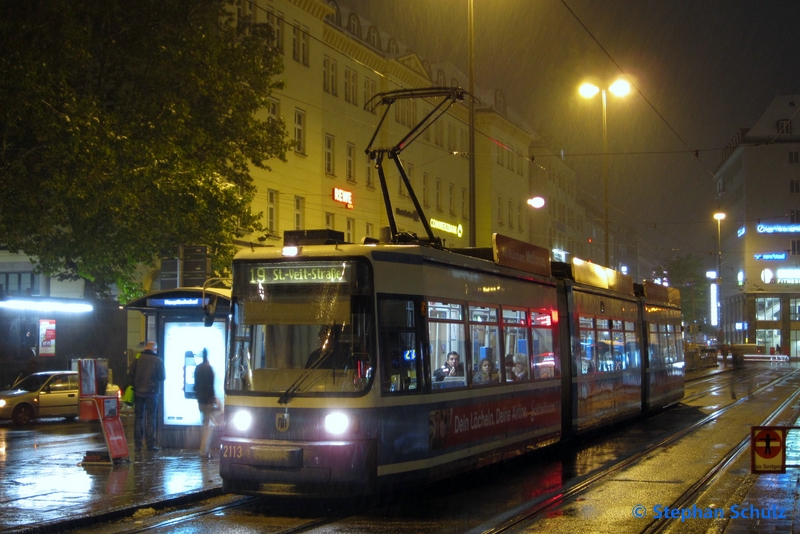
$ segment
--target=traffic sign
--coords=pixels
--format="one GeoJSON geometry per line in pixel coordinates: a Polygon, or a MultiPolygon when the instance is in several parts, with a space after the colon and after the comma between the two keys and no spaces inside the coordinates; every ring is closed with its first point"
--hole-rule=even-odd
{"type": "Polygon", "coordinates": [[[786,469],[785,441],[786,431],[786,427],[751,427],[751,473],[785,473],[786,469]]]}

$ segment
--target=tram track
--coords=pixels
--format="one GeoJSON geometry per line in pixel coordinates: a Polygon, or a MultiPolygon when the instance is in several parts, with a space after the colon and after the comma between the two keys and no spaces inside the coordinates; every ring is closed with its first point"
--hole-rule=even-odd
{"type": "MultiPolygon", "coordinates": [[[[737,377],[727,383],[712,387],[706,390],[685,396],[680,402],[685,403],[694,401],[714,393],[739,384],[748,382],[761,376],[770,374],[773,371],[769,370],[760,370],[741,377],[737,377]]],[[[696,378],[692,381],[688,380],[686,382],[690,382],[695,385],[706,383],[712,383],[718,379],[718,374],[707,377],[696,378]]]]}
{"type": "MultiPolygon", "coordinates": [[[[484,522],[484,526],[469,531],[474,534],[496,534],[513,531],[535,521],[550,512],[576,499],[608,479],[613,475],[636,463],[657,451],[673,444],[684,437],[712,422],[727,412],[762,393],[800,374],[800,370],[793,370],[788,374],[778,377],[757,389],[716,410],[688,426],[676,431],[651,445],[606,468],[579,478],[560,488],[542,495],[537,498],[522,505],[515,510],[507,511],[495,519],[484,522]]],[[[672,505],[679,506],[689,502],[712,483],[716,476],[746,449],[750,438],[745,438],[733,448],[672,505]]],[[[764,418],[762,425],[767,425],[789,406],[800,397],[800,389],[764,418]]],[[[667,526],[667,522],[654,521],[643,527],[642,532],[663,532],[667,526]]]]}
{"type": "MultiPolygon", "coordinates": [[[[799,369],[767,382],[751,392],[710,413],[698,421],[661,439],[656,443],[643,449],[607,468],[581,477],[565,487],[542,495],[538,498],[483,521],[482,526],[469,531],[476,533],[497,533],[515,530],[576,499],[620,471],[653,453],[670,445],[716,419],[723,414],[784,381],[800,374],[799,369]]],[[[197,508],[159,512],[159,517],[152,517],[144,520],[143,524],[135,525],[129,520],[117,530],[111,529],[102,532],[163,532],[178,531],[196,521],[217,515],[222,516],[238,510],[245,516],[255,517],[272,522],[271,513],[263,509],[272,507],[269,500],[258,497],[247,497],[228,495],[225,503],[218,500],[201,503],[197,508]],[[258,511],[254,514],[249,513],[248,507],[258,511]]],[[[283,510],[275,508],[277,525],[263,525],[258,531],[273,534],[292,534],[323,530],[333,524],[341,522],[346,524],[353,518],[367,510],[354,507],[347,512],[335,514],[302,514],[297,517],[288,517],[283,510]]],[[[699,480],[671,505],[678,507],[693,500],[708,487],[713,484],[716,476],[747,449],[746,438],[730,451],[703,478],[699,480]]],[[[716,388],[705,390],[704,394],[757,378],[766,373],[757,372],[729,382],[716,388]]],[[[764,419],[764,424],[770,424],[780,412],[798,400],[799,391],[764,419]]],[[[654,521],[646,525],[642,524],[645,532],[664,532],[668,525],[654,521]]]]}

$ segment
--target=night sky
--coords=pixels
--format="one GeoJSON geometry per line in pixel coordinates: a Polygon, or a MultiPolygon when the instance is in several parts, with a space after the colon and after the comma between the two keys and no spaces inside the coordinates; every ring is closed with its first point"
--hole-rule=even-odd
{"type": "MultiPolygon", "coordinates": [[[[717,207],[714,173],[721,162],[721,152],[739,128],[751,127],[777,94],[800,94],[800,2],[793,0],[564,0],[474,0],[475,83],[478,87],[503,89],[508,105],[524,116],[555,154],[564,151],[567,164],[578,172],[580,193],[595,199],[599,210],[602,205],[602,118],[600,96],[588,101],[577,95],[577,87],[589,78],[609,84],[624,73],[636,88],[624,99],[608,96],[608,122],[610,219],[628,222],[647,242],[641,253],[658,260],[670,255],[698,254],[713,268],[717,226],[711,216],[717,207]]],[[[433,64],[446,61],[468,73],[468,0],[339,0],[340,6],[349,7],[433,64]]]]}

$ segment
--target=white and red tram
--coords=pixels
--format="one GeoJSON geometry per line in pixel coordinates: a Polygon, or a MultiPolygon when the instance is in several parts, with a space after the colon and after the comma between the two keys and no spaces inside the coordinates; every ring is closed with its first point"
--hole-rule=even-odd
{"type": "Polygon", "coordinates": [[[425,483],[490,464],[668,404],[683,397],[683,362],[678,294],[651,286],[635,286],[628,276],[588,263],[550,264],[547,250],[497,235],[494,248],[453,251],[418,243],[307,244],[301,238],[311,232],[291,236],[294,247],[260,249],[238,253],[233,265],[232,318],[226,374],[226,423],[221,441],[220,472],[225,492],[326,497],[373,494],[400,484],[425,483]],[[460,365],[446,367],[454,352],[460,365]]]}

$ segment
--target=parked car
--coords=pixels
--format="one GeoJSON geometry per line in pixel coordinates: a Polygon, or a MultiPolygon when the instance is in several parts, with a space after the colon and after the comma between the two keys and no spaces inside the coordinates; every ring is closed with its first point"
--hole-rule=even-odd
{"type": "MultiPolygon", "coordinates": [[[[79,416],[79,388],[78,371],[47,371],[32,374],[15,383],[11,389],[0,392],[0,420],[9,419],[20,425],[26,425],[34,418],[57,417],[65,417],[68,421],[72,421],[79,416]]],[[[121,395],[119,386],[108,384],[106,391],[106,396],[116,396],[119,402],[121,395]]]]}

